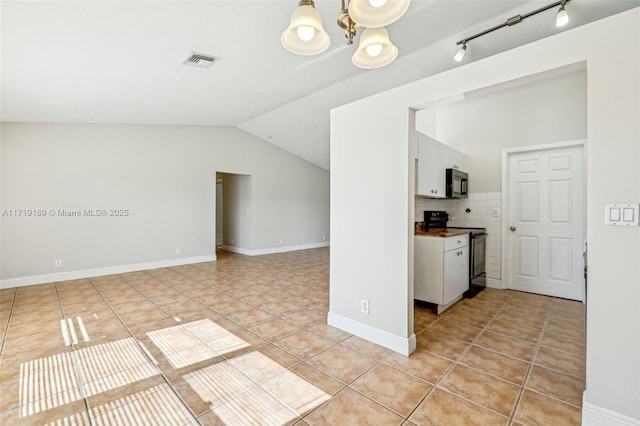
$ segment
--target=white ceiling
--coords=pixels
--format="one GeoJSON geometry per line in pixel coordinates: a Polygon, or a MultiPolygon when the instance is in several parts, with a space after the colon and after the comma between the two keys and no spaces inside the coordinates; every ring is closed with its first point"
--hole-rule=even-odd
{"type": "MultiPolygon", "coordinates": [[[[503,22],[510,16],[527,13],[553,1],[522,0],[413,0],[406,15],[388,28],[392,40],[399,49],[399,59],[383,69],[366,71],[353,67],[350,58],[356,46],[347,46],[342,31],[334,22],[341,6],[339,0],[315,0],[332,45],[324,54],[308,57],[293,55],[281,47],[279,38],[297,4],[296,0],[127,1],[4,1],[0,2],[1,26],[1,120],[11,122],[108,123],[236,126],[321,167],[329,170],[329,109],[559,32],[554,25],[555,9],[534,16],[513,27],[502,29],[469,43],[469,50],[462,64],[453,62],[456,41],[503,22]],[[221,57],[220,61],[208,70],[181,65],[192,51],[221,57]]],[[[640,0],[573,0],[566,6],[572,21],[563,31],[640,5],[640,0]]]]}

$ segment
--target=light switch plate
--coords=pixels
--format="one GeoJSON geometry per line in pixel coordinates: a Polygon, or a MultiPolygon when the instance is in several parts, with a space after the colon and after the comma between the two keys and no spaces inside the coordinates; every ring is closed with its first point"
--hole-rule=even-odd
{"type": "Polygon", "coordinates": [[[633,226],[638,227],[639,225],[640,204],[618,203],[616,204],[605,204],[605,225],[612,226],[633,226]]]}

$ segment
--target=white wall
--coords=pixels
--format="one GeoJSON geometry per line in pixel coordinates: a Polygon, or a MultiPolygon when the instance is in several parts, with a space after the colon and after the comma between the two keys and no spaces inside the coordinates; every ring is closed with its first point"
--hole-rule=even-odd
{"type": "Polygon", "coordinates": [[[470,93],[468,99],[416,112],[416,127],[419,132],[435,131],[434,138],[465,154],[465,171],[470,174],[470,193],[499,192],[501,183],[501,150],[507,148],[546,144],[586,138],[587,124],[587,77],[584,69],[515,87],[474,96],[470,93]]]}
{"type": "Polygon", "coordinates": [[[127,217],[2,217],[2,277],[4,287],[19,277],[39,277],[46,280],[48,274],[163,261],[179,262],[178,258],[197,259],[215,254],[215,193],[216,171],[252,175],[251,234],[242,243],[247,250],[282,248],[278,237],[285,234],[287,247],[323,243],[322,235],[329,237],[329,179],[328,172],[235,128],[223,127],[36,124],[3,123],[1,129],[1,162],[1,209],[130,209],[127,217]],[[63,259],[63,268],[54,268],[54,259],[63,259]],[[181,249],[181,255],[174,254],[176,247],[181,249]]]}
{"type": "Polygon", "coordinates": [[[409,247],[413,242],[414,199],[406,194],[413,194],[413,150],[410,134],[414,124],[410,118],[410,109],[470,91],[579,63],[587,65],[588,204],[589,282],[587,298],[587,387],[585,397],[585,410],[601,414],[605,408],[636,422],[640,415],[640,228],[623,229],[602,226],[605,202],[640,202],[640,96],[640,39],[640,13],[637,9],[556,35],[333,110],[331,116],[331,215],[332,229],[330,322],[381,342],[410,340],[409,319],[412,314],[407,298],[413,281],[409,247]],[[367,315],[360,313],[360,298],[370,298],[371,313],[367,315]],[[367,215],[359,214],[365,204],[367,215]]]}

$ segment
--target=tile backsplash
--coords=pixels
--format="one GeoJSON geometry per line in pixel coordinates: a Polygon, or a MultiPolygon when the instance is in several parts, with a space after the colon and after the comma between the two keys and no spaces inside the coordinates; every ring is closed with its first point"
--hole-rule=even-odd
{"type": "Polygon", "coordinates": [[[414,221],[422,221],[424,210],[443,210],[449,213],[449,226],[462,227],[479,227],[486,228],[488,234],[486,248],[486,264],[487,278],[499,281],[491,283],[491,286],[500,286],[501,274],[501,192],[493,193],[470,193],[467,199],[427,199],[419,197],[415,197],[415,212],[414,221]]]}

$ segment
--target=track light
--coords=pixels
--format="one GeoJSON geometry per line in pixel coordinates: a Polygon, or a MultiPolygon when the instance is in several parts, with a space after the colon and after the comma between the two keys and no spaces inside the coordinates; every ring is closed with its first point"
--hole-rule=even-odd
{"type": "Polygon", "coordinates": [[[565,2],[563,1],[559,10],[556,16],[556,25],[557,27],[561,27],[565,25],[569,22],[569,17],[567,12],[565,9],[565,2]]]}
{"type": "Polygon", "coordinates": [[[455,60],[455,61],[459,62],[462,61],[463,57],[465,56],[466,50],[466,42],[463,42],[461,47],[456,54],[454,58],[455,60]]]}
{"type": "Polygon", "coordinates": [[[454,59],[459,62],[462,60],[466,52],[466,44],[470,41],[504,27],[508,26],[512,26],[519,23],[529,17],[553,8],[559,6],[561,6],[556,16],[556,26],[559,27],[566,25],[568,23],[569,19],[568,15],[565,9],[565,4],[571,0],[561,0],[538,9],[523,15],[517,15],[510,18],[505,22],[469,37],[468,37],[457,42],[456,45],[462,45],[455,56],[454,59]]]}

